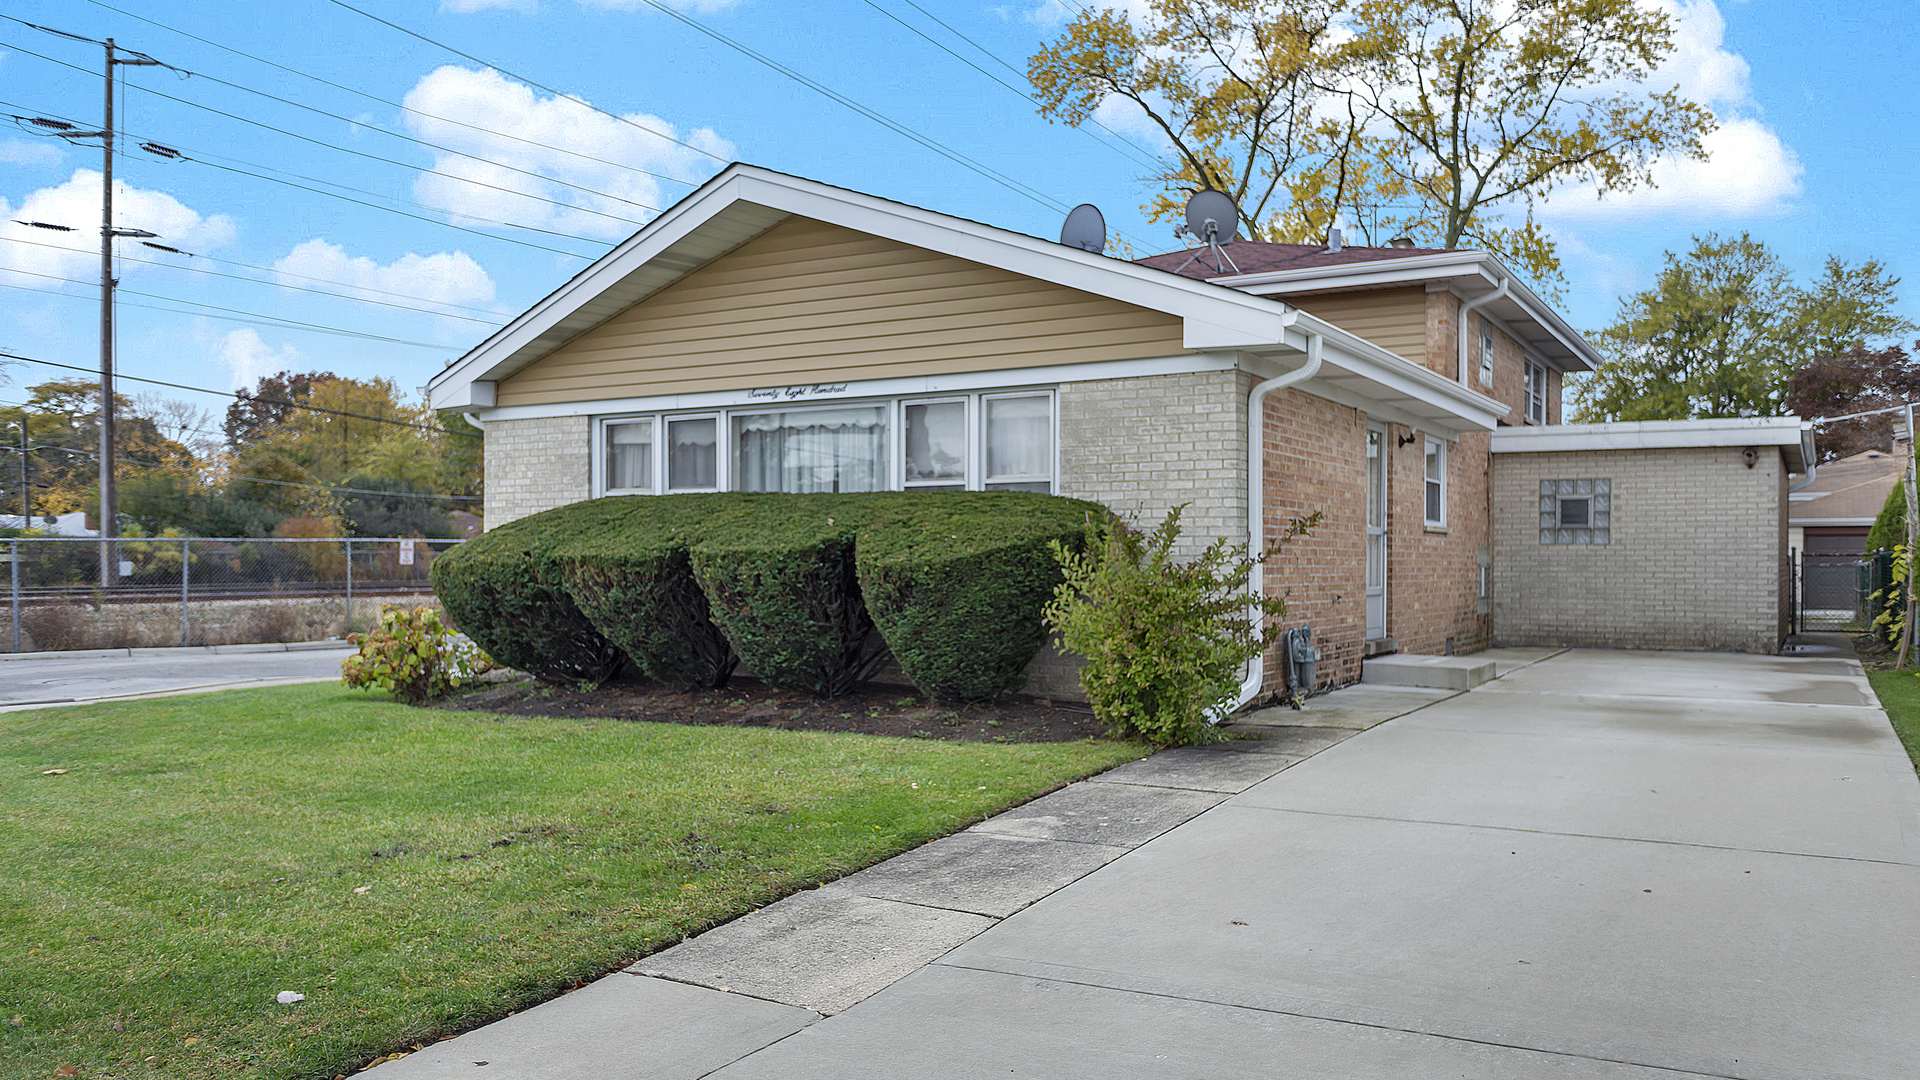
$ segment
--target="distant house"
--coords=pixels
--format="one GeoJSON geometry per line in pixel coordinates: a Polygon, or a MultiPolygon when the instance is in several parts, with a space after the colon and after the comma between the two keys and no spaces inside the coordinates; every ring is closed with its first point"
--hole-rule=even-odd
{"type": "Polygon", "coordinates": [[[1799,553],[1818,555],[1858,555],[1864,553],[1867,535],[1895,485],[1900,482],[1912,444],[1899,440],[1890,451],[1875,449],[1817,466],[1812,482],[1789,496],[1789,547],[1799,553]]]}
{"type": "MultiPolygon", "coordinates": [[[[1326,523],[1266,568],[1266,590],[1289,597],[1288,625],[1312,628],[1324,683],[1355,680],[1370,654],[1472,652],[1497,640],[1498,539],[1493,434],[1558,426],[1562,380],[1597,363],[1595,350],[1493,255],[1475,251],[1236,242],[1132,262],[739,163],[732,165],[435,377],[428,388],[435,408],[465,411],[486,429],[486,525],[599,495],[729,490],[823,491],[1017,489],[1084,497],[1151,520],[1184,503],[1189,537],[1278,540],[1291,518],[1322,511],[1326,523]]],[[[1755,598],[1737,647],[1774,648],[1783,592],[1755,598]]],[[[1784,438],[1799,462],[1800,428],[1762,440],[1779,537],[1784,438]]],[[[1621,554],[1589,520],[1557,558],[1606,562],[1621,554]]],[[[1045,656],[1030,673],[1035,691],[1070,692],[1072,668],[1045,656]]],[[[1285,665],[1275,657],[1248,676],[1247,697],[1279,690],[1285,665]]],[[[1647,513],[1649,488],[1622,486],[1612,496],[1647,513]]],[[[1718,452],[1745,475],[1746,433],[1718,452]]],[[[1515,506],[1536,517],[1544,503],[1532,488],[1515,506]]],[[[1543,527],[1513,543],[1559,544],[1543,527]]],[[[1604,478],[1596,465],[1547,479],[1604,478]]],[[[1637,644],[1699,647],[1695,635],[1637,644]]],[[[1771,556],[1756,575],[1777,577],[1771,556]]]]}
{"type": "Polygon", "coordinates": [[[52,536],[67,537],[89,537],[97,535],[97,531],[87,527],[88,514],[81,510],[55,516],[33,515],[23,523],[21,515],[0,515],[0,528],[37,530],[52,536]]]}

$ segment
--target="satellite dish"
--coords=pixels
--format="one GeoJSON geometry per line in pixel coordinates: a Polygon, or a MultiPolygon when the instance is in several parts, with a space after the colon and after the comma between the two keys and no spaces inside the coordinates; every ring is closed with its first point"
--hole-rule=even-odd
{"type": "Polygon", "coordinates": [[[1204,190],[1195,194],[1186,205],[1186,220],[1189,231],[1202,244],[1226,243],[1236,239],[1238,220],[1237,206],[1229,196],[1216,190],[1204,190]]]}
{"type": "Polygon", "coordinates": [[[1081,204],[1070,212],[1063,225],[1060,237],[1060,244],[1094,253],[1102,253],[1107,237],[1104,218],[1100,210],[1092,204],[1081,204]]]}

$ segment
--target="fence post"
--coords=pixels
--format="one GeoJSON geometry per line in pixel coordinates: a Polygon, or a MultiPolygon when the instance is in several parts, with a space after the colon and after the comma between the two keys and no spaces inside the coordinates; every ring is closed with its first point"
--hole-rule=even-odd
{"type": "Polygon", "coordinates": [[[180,619],[180,645],[184,647],[190,645],[189,630],[190,555],[190,539],[182,538],[181,596],[180,619]]]}
{"type": "Polygon", "coordinates": [[[346,599],[345,614],[343,620],[343,635],[351,632],[351,622],[353,606],[353,588],[352,537],[345,537],[346,567],[346,599]]]}
{"type": "Polygon", "coordinates": [[[9,559],[11,586],[10,592],[11,601],[12,652],[17,653],[21,651],[19,557],[19,541],[15,539],[10,541],[9,559]]]}

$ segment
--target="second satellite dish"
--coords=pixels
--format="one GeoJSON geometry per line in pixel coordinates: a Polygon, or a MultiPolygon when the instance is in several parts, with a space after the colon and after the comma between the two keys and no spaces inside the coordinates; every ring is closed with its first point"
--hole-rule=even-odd
{"type": "Polygon", "coordinates": [[[1060,237],[1060,244],[1094,253],[1102,253],[1107,237],[1104,217],[1097,207],[1091,204],[1081,204],[1070,212],[1063,225],[1060,237]]]}
{"type": "Polygon", "coordinates": [[[1236,239],[1238,220],[1237,206],[1229,196],[1216,190],[1204,190],[1195,194],[1186,205],[1186,222],[1191,235],[1203,244],[1226,243],[1236,239]]]}

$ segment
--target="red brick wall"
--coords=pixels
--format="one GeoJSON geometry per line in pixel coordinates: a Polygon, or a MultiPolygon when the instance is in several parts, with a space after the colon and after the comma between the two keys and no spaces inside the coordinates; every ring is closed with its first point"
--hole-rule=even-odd
{"type": "MultiPolygon", "coordinates": [[[[1290,520],[1321,511],[1327,519],[1309,536],[1293,541],[1267,568],[1267,592],[1286,597],[1290,609],[1281,621],[1287,627],[1309,626],[1322,656],[1316,675],[1320,685],[1338,685],[1358,679],[1365,626],[1365,487],[1366,417],[1360,411],[1296,390],[1285,390],[1268,397],[1264,416],[1265,476],[1264,511],[1269,544],[1283,536],[1290,520]]],[[[1281,690],[1284,668],[1276,648],[1267,661],[1265,694],[1281,690]]]]}
{"type": "Polygon", "coordinates": [[[1456,652],[1473,652],[1491,645],[1491,615],[1479,611],[1479,561],[1482,552],[1489,550],[1488,437],[1485,432],[1468,432],[1448,447],[1446,466],[1446,525],[1435,529],[1425,524],[1425,433],[1399,425],[1389,425],[1387,445],[1389,455],[1388,516],[1388,634],[1396,639],[1402,653],[1443,654],[1450,636],[1456,652]],[[1398,441],[1412,434],[1415,440],[1402,447],[1398,441]]]}

